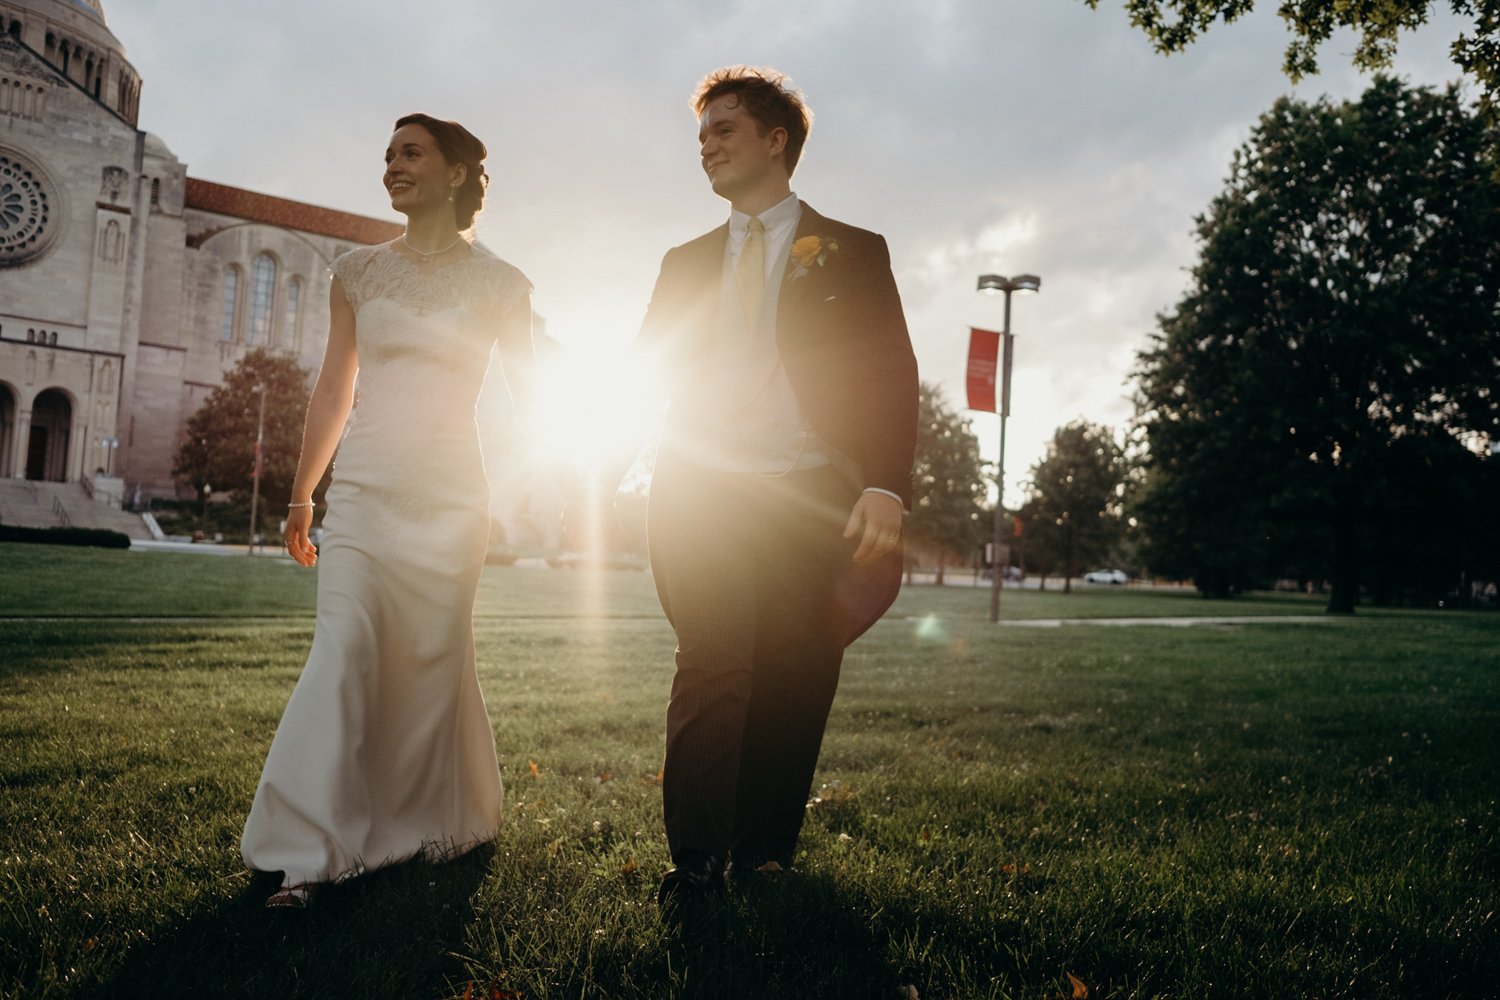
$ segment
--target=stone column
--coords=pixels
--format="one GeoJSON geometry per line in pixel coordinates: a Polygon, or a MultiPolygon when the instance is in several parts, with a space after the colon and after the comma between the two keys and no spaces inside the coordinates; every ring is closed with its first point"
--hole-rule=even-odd
{"type": "MultiPolygon", "coordinates": [[[[68,481],[81,481],[92,473],[88,465],[89,453],[88,441],[90,428],[87,413],[75,411],[73,430],[70,434],[68,464],[74,468],[74,474],[65,474],[68,481]]],[[[82,411],[82,405],[75,407],[77,411],[82,411]]]]}
{"type": "Polygon", "coordinates": [[[25,479],[29,447],[29,437],[31,410],[18,408],[17,412],[12,453],[13,457],[12,479],[25,479]]]}

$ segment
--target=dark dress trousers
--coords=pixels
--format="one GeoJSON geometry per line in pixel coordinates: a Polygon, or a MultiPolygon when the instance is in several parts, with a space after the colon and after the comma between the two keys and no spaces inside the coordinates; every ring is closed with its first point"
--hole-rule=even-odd
{"type": "MultiPolygon", "coordinates": [[[[917,369],[883,237],[825,218],[804,204],[794,240],[817,236],[826,253],[803,266],[793,254],[781,279],[774,338],[797,402],[811,428],[836,456],[833,464],[772,477],[716,470],[686,450],[664,445],[653,476],[648,526],[652,566],[663,607],[677,634],[676,668],[668,711],[663,810],[673,859],[732,856],[738,865],[791,862],[845,647],[884,612],[900,587],[901,558],[898,550],[868,568],[853,564],[854,543],[840,536],[859,491],[872,485],[896,494],[909,506],[917,416],[917,369]]],[[[727,225],[666,253],[638,343],[656,359],[672,401],[667,441],[690,439],[708,369],[720,323],[727,225]]]]}

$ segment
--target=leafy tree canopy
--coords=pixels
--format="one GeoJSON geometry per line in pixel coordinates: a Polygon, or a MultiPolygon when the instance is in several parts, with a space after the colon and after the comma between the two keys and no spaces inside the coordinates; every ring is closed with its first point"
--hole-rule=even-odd
{"type": "Polygon", "coordinates": [[[940,572],[942,556],[952,553],[966,555],[989,536],[990,522],[985,503],[986,491],[985,464],[971,426],[944,399],[936,387],[924,382],[920,385],[918,437],[915,460],[913,507],[904,530],[915,546],[938,555],[940,572]]]}
{"type": "Polygon", "coordinates": [[[1039,567],[1061,572],[1068,581],[1088,562],[1104,559],[1121,539],[1122,507],[1127,470],[1124,453],[1111,428],[1078,420],[1057,429],[1043,457],[1030,471],[1023,521],[1028,556],[1039,567]]]}
{"type": "MultiPolygon", "coordinates": [[[[1277,10],[1293,34],[1284,57],[1283,70],[1293,83],[1318,71],[1317,52],[1337,28],[1351,28],[1360,39],[1351,59],[1361,69],[1376,70],[1390,67],[1400,33],[1421,27],[1443,3],[1439,0],[1280,0],[1277,10]]],[[[1182,51],[1219,21],[1230,23],[1252,10],[1255,0],[1125,0],[1124,5],[1133,23],[1149,37],[1161,53],[1182,51]]],[[[1456,38],[1450,51],[1454,62],[1480,85],[1484,102],[1492,108],[1500,91],[1500,0],[1447,0],[1446,6],[1461,18],[1472,19],[1472,29],[1456,38]]],[[[1097,8],[1100,0],[1084,0],[1092,8],[1097,8]]]]}
{"type": "Polygon", "coordinates": [[[260,400],[259,386],[265,386],[265,416],[261,494],[270,503],[284,504],[289,498],[301,444],[301,435],[309,397],[308,374],[292,358],[260,350],[247,354],[236,366],[225,373],[223,385],[213,390],[189,420],[175,459],[174,473],[183,483],[199,493],[209,484],[215,492],[251,490],[260,400]]]}
{"type": "MultiPolygon", "coordinates": [[[[1421,486],[1395,471],[1397,446],[1408,469],[1417,450],[1450,469],[1454,459],[1441,440],[1458,441],[1474,463],[1500,434],[1500,185],[1493,165],[1494,135],[1461,101],[1454,87],[1440,93],[1379,77],[1357,102],[1280,100],[1264,115],[1234,159],[1227,185],[1196,225],[1202,248],[1189,290],[1138,360],[1138,419],[1149,441],[1149,479],[1140,502],[1157,567],[1194,576],[1208,592],[1225,592],[1275,570],[1288,535],[1316,524],[1334,585],[1330,609],[1350,612],[1375,541],[1370,536],[1395,495],[1421,486]]],[[[1294,548],[1310,554],[1320,546],[1304,536],[1294,548]]]]}

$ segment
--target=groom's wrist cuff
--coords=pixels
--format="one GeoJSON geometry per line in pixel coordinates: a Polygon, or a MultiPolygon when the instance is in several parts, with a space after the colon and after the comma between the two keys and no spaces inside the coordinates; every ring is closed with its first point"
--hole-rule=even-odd
{"type": "Polygon", "coordinates": [[[895,500],[901,507],[904,513],[906,510],[905,503],[899,495],[892,491],[877,487],[865,487],[863,493],[875,493],[887,496],[895,500]]]}

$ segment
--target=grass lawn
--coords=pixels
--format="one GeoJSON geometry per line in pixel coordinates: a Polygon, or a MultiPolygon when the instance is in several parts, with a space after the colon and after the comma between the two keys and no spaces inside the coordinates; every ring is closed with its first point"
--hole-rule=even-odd
{"type": "MultiPolygon", "coordinates": [[[[310,643],[314,575],[277,560],[0,546],[0,997],[669,997],[895,998],[1057,998],[1086,985],[1089,997],[1493,997],[1500,978],[1500,857],[1496,813],[1500,751],[1500,614],[1392,611],[1317,624],[992,628],[984,589],[916,587],[847,655],[795,874],[777,883],[740,888],[714,923],[683,933],[664,928],[651,901],[666,859],[658,779],[672,643],[645,575],[491,568],[484,577],[475,621],[481,671],[507,787],[507,825],[495,846],[445,866],[399,865],[334,890],[304,917],[267,916],[236,846],[265,750],[310,643]]],[[[1005,592],[1007,618],[1308,614],[1322,605],[1295,596],[1212,603],[1180,592],[1127,589],[1072,594],[1005,592]]]]}

